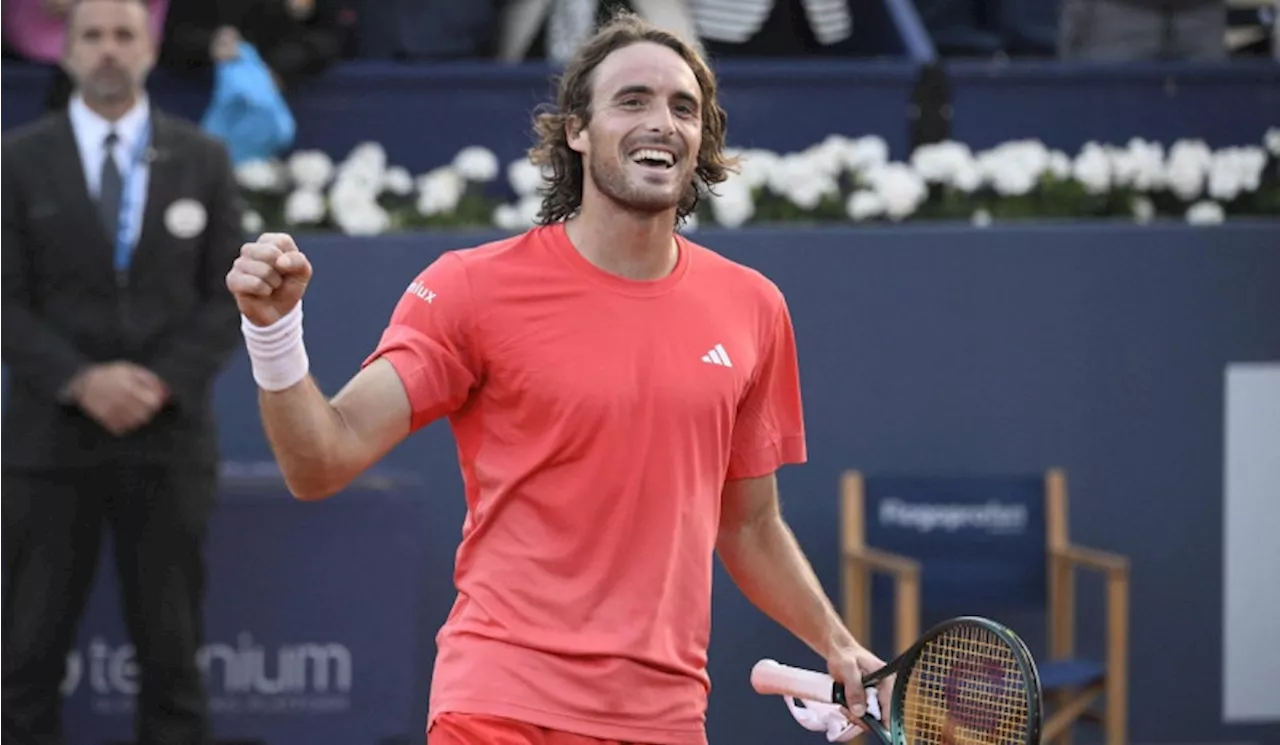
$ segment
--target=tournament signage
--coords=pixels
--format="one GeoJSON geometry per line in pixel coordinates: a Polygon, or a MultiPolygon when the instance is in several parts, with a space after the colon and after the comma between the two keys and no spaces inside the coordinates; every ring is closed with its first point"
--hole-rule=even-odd
{"type": "Polygon", "coordinates": [[[931,613],[951,609],[1044,603],[1046,582],[1044,488],[1043,479],[1034,475],[1026,478],[974,477],[938,478],[870,478],[866,479],[867,545],[918,559],[922,565],[922,602],[931,613]]]}
{"type": "MultiPolygon", "coordinates": [[[[412,721],[421,659],[418,629],[424,502],[395,478],[374,477],[325,502],[304,503],[294,500],[271,474],[247,475],[242,469],[228,475],[207,537],[208,577],[205,641],[197,660],[206,677],[216,742],[261,745],[332,742],[373,745],[420,739],[421,723],[412,721]]],[[[62,683],[67,741],[87,745],[133,742],[135,700],[139,684],[139,665],[123,624],[109,540],[103,551],[96,584],[62,683]]]]}

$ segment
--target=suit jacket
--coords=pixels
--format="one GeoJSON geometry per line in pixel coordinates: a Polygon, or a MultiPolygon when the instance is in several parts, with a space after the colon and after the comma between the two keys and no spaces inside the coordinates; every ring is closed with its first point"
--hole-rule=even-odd
{"type": "Polygon", "coordinates": [[[189,123],[153,110],[148,193],[141,228],[126,280],[121,282],[113,265],[114,239],[108,236],[89,193],[67,112],[52,114],[3,137],[3,282],[2,355],[11,380],[3,412],[3,459],[5,467],[40,468],[107,464],[156,463],[205,465],[217,462],[217,440],[212,401],[212,384],[239,341],[239,314],[224,280],[241,246],[243,205],[225,147],[189,123]],[[130,360],[156,373],[172,391],[168,403],[148,424],[117,439],[61,395],[76,373],[93,362],[130,360]],[[197,233],[192,214],[207,216],[197,233]]]}

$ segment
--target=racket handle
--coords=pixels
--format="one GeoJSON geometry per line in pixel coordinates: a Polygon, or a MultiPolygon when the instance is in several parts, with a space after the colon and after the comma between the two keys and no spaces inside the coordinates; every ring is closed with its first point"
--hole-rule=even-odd
{"type": "Polygon", "coordinates": [[[756,663],[752,670],[751,677],[752,685],[756,692],[763,695],[776,695],[789,696],[822,703],[832,703],[846,705],[843,685],[824,673],[788,666],[769,659],[763,659],[756,663]]]}

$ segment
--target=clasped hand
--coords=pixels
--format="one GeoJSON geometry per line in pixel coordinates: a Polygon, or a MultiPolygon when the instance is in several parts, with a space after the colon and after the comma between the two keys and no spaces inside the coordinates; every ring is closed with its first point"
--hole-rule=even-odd
{"type": "Polygon", "coordinates": [[[78,375],[72,383],[70,391],[74,399],[83,411],[115,436],[121,436],[139,428],[151,420],[169,398],[168,389],[160,378],[145,368],[127,361],[116,361],[91,366],[78,375]]]}

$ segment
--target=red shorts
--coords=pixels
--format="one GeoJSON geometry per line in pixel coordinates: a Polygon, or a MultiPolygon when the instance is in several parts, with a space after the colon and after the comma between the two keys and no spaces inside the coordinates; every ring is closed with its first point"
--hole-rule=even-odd
{"type": "Polygon", "coordinates": [[[617,740],[604,740],[587,736],[563,732],[504,718],[446,712],[436,717],[427,733],[427,745],[625,745],[617,740]]]}

